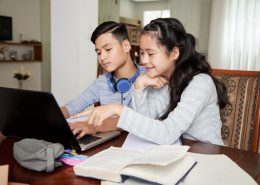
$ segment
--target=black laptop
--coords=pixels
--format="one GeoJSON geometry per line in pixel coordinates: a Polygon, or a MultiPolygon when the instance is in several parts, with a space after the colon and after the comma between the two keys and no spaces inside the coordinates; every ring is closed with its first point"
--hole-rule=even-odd
{"type": "Polygon", "coordinates": [[[91,135],[87,135],[80,140],[80,143],[73,134],[54,97],[51,93],[47,92],[34,91],[0,87],[0,130],[5,136],[17,138],[32,138],[45,140],[51,142],[58,142],[62,144],[66,148],[78,150],[86,150],[115,137],[121,133],[117,131],[103,133],[99,133],[93,136],[91,135]]]}

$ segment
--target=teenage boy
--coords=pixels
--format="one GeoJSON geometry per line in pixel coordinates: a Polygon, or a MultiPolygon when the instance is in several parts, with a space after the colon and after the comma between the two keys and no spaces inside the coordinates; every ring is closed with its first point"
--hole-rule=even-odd
{"type": "MultiPolygon", "coordinates": [[[[77,97],[73,100],[69,102],[64,106],[61,107],[62,112],[66,118],[81,112],[88,107],[98,102],[102,105],[110,103],[119,103],[131,107],[131,99],[132,85],[137,77],[143,72],[142,68],[134,64],[130,56],[130,51],[131,47],[128,36],[126,25],[111,21],[103,23],[96,28],[91,36],[91,40],[95,45],[95,50],[97,54],[99,65],[108,72],[101,75],[86,89],[77,97]]],[[[77,122],[70,124],[73,133],[79,135],[76,137],[80,138],[87,134],[94,134],[97,132],[102,132],[116,130],[116,124],[119,118],[111,118],[106,120],[107,123],[100,126],[94,126],[87,123],[87,121],[83,122],[77,122]]]]}

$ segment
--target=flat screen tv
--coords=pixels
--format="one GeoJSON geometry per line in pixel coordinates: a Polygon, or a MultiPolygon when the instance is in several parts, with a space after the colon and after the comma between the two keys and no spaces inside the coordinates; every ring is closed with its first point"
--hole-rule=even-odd
{"type": "Polygon", "coordinates": [[[6,16],[0,16],[0,41],[5,41],[12,40],[12,17],[6,16]]]}

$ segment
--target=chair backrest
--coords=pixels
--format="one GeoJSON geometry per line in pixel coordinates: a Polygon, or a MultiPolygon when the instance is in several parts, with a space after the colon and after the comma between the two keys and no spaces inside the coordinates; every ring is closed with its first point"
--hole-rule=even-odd
{"type": "Polygon", "coordinates": [[[259,143],[260,111],[260,72],[254,71],[225,70],[219,69],[212,70],[212,74],[216,77],[226,85],[229,98],[230,104],[221,110],[222,130],[222,137],[225,144],[230,147],[235,148],[257,152],[258,152],[260,141],[259,143]]]}

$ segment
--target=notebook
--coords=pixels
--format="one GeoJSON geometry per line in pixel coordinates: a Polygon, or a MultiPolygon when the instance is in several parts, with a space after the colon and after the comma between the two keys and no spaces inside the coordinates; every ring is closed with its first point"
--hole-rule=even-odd
{"type": "Polygon", "coordinates": [[[0,87],[0,130],[5,136],[17,138],[32,138],[45,140],[51,142],[58,142],[62,144],[65,148],[74,149],[78,151],[86,150],[100,144],[117,136],[120,135],[120,131],[116,131],[101,133],[99,133],[93,136],[89,135],[86,136],[79,142],[73,134],[69,126],[69,125],[61,111],[59,106],[54,97],[52,93],[46,92],[27,90],[0,87]]]}

